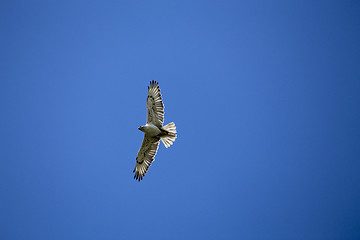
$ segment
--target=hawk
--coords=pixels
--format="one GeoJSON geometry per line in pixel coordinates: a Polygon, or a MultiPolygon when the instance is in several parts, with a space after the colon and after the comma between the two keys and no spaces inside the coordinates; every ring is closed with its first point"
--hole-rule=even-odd
{"type": "Polygon", "coordinates": [[[146,125],[137,128],[143,132],[144,132],[144,137],[143,141],[136,158],[136,164],[134,170],[135,174],[134,179],[138,180],[138,181],[142,180],[150,166],[153,161],[158,149],[160,141],[161,140],[166,148],[170,147],[173,143],[177,137],[176,125],[172,122],[164,126],[163,127],[164,115],[164,105],[162,99],[158,82],[152,80],[148,88],[147,107],[147,120],[146,125]]]}

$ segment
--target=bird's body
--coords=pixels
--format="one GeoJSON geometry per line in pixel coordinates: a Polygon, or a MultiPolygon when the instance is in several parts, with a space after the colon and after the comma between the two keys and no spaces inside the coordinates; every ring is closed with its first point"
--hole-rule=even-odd
{"type": "Polygon", "coordinates": [[[155,137],[157,136],[162,132],[160,128],[159,128],[153,124],[152,123],[148,123],[145,125],[140,127],[139,130],[143,131],[144,132],[146,136],[151,137],[155,137]]]}
{"type": "Polygon", "coordinates": [[[135,174],[134,178],[139,181],[143,178],[147,171],[153,161],[158,149],[160,140],[162,141],[166,148],[170,147],[173,143],[177,137],[176,133],[177,133],[175,124],[172,122],[164,126],[163,127],[164,115],[164,107],[161,96],[160,89],[157,82],[153,80],[150,83],[150,87],[148,87],[147,108],[147,121],[146,125],[138,127],[138,129],[144,132],[144,139],[136,158],[136,164],[134,170],[135,174]]]}

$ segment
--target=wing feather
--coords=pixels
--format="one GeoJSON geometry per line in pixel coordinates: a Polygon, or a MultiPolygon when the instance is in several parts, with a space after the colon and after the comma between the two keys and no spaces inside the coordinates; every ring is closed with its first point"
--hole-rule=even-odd
{"type": "Polygon", "coordinates": [[[141,146],[136,158],[136,164],[133,172],[135,172],[134,179],[138,180],[138,181],[142,180],[145,175],[151,164],[155,159],[154,158],[157,152],[159,145],[159,138],[149,137],[145,135],[141,146]]]}
{"type": "Polygon", "coordinates": [[[164,119],[164,106],[159,86],[157,82],[153,80],[150,83],[150,87],[148,87],[147,108],[147,123],[151,123],[160,128],[162,127],[164,119]]]}

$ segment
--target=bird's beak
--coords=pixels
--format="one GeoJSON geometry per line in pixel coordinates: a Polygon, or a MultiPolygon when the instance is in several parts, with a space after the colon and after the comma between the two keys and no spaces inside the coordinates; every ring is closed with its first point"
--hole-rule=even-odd
{"type": "Polygon", "coordinates": [[[139,129],[140,130],[141,130],[141,126],[137,128],[139,129]]]}

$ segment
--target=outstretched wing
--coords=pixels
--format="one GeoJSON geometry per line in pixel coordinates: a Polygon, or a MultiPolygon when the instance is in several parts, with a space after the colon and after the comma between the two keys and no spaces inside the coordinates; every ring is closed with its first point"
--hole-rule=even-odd
{"type": "Polygon", "coordinates": [[[134,170],[135,174],[134,179],[138,180],[139,181],[143,179],[143,178],[150,166],[153,161],[158,149],[159,145],[159,138],[149,137],[145,135],[141,146],[136,158],[136,164],[134,170]]]}
{"type": "Polygon", "coordinates": [[[164,105],[162,101],[162,97],[160,91],[159,85],[156,81],[152,80],[150,83],[150,87],[148,87],[147,108],[147,123],[151,123],[160,128],[162,127],[164,119],[164,105]]]}

